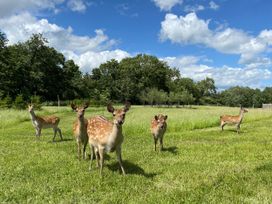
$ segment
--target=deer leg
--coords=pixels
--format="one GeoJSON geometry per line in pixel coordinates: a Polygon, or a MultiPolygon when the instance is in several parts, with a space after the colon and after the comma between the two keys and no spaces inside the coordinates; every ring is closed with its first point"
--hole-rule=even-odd
{"type": "Polygon", "coordinates": [[[86,141],[83,145],[83,160],[87,159],[86,158],[86,149],[87,143],[86,141]]]}
{"type": "Polygon", "coordinates": [[[157,140],[158,139],[154,137],[154,150],[156,151],[157,140]]]}
{"type": "Polygon", "coordinates": [[[41,133],[41,128],[37,128],[36,130],[37,138],[40,139],[41,133]]]}
{"type": "Polygon", "coordinates": [[[121,148],[122,147],[117,147],[116,150],[117,159],[119,163],[121,170],[124,176],[126,174],[123,166],[122,163],[121,148]]]}
{"type": "Polygon", "coordinates": [[[53,128],[54,132],[53,142],[55,142],[56,132],[57,134],[57,129],[55,128],[53,128]]]}
{"type": "Polygon", "coordinates": [[[160,151],[164,150],[163,149],[163,138],[162,136],[159,140],[160,144],[160,151]]]}
{"type": "Polygon", "coordinates": [[[78,149],[78,159],[81,160],[81,146],[82,146],[81,142],[78,141],[77,143],[78,149]]]}
{"type": "Polygon", "coordinates": [[[39,129],[37,128],[35,128],[35,133],[37,140],[39,136],[39,129]]]}
{"type": "Polygon", "coordinates": [[[239,135],[240,131],[240,124],[237,124],[237,132],[239,135]]]}
{"type": "Polygon", "coordinates": [[[223,132],[224,129],[224,125],[225,127],[226,123],[221,123],[221,129],[223,132]]]}
{"type": "Polygon", "coordinates": [[[60,136],[61,140],[63,140],[62,133],[60,128],[57,128],[57,130],[60,136]]]}
{"type": "MultiPolygon", "coordinates": [[[[94,159],[94,155],[95,151],[94,153],[94,148],[90,143],[90,149],[92,150],[91,153],[91,157],[90,161],[89,170],[93,169],[92,168],[92,163],[94,159]]],[[[97,160],[98,160],[98,159],[97,158],[97,160]]]]}
{"type": "Polygon", "coordinates": [[[104,148],[100,148],[97,150],[99,150],[100,164],[100,175],[102,178],[102,173],[104,161],[104,148]]]}

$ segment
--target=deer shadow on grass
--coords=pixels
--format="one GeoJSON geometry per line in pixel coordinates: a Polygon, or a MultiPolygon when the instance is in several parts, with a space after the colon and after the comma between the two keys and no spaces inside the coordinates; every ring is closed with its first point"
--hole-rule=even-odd
{"type": "Polygon", "coordinates": [[[54,141],[50,140],[52,141],[48,141],[48,143],[59,143],[72,141],[75,139],[67,138],[65,138],[61,140],[59,139],[54,141]]]}
{"type": "Polygon", "coordinates": [[[255,171],[261,172],[262,171],[272,172],[272,163],[270,162],[271,163],[267,163],[263,165],[259,166],[255,168],[255,171]]]}
{"type": "Polygon", "coordinates": [[[162,150],[162,152],[169,152],[175,155],[179,154],[178,153],[178,148],[176,146],[172,146],[170,147],[166,147],[165,149],[165,146],[162,150]]]}
{"type": "MultiPolygon", "coordinates": [[[[137,165],[130,162],[126,160],[122,161],[126,174],[139,175],[141,175],[147,178],[152,178],[159,174],[157,173],[146,173],[142,168],[137,165]]],[[[112,171],[118,171],[121,173],[119,164],[120,163],[116,162],[115,163],[107,165],[108,168],[112,171]]]]}

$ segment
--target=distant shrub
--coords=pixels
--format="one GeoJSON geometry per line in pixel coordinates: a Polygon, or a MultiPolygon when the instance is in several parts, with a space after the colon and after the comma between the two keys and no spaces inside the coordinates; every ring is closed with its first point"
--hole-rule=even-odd
{"type": "Polygon", "coordinates": [[[19,109],[25,109],[27,106],[27,104],[25,100],[24,99],[22,94],[18,95],[15,99],[14,104],[13,103],[14,108],[19,109]]]}
{"type": "Polygon", "coordinates": [[[40,96],[38,96],[34,95],[36,96],[31,96],[30,101],[31,99],[31,104],[34,104],[34,109],[37,110],[41,110],[42,104],[41,103],[40,96]]]}
{"type": "Polygon", "coordinates": [[[12,106],[12,98],[8,95],[1,100],[0,101],[0,108],[11,108],[12,106]]]}

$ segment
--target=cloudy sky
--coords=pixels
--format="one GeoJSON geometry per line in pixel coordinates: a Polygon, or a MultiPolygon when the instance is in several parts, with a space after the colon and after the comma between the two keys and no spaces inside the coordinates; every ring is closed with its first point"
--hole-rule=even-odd
{"type": "Polygon", "coordinates": [[[237,85],[242,86],[249,86],[253,88],[263,88],[272,84],[272,1],[268,0],[156,0],[42,0],[0,0],[0,30],[6,34],[10,44],[26,41],[34,33],[41,33],[49,40],[49,45],[54,47],[65,55],[67,59],[73,59],[80,67],[81,71],[88,72],[102,63],[113,58],[118,60],[141,53],[153,55],[167,62],[169,66],[178,68],[182,76],[192,78],[197,81],[207,77],[215,78],[217,88],[222,89],[237,85]]]}

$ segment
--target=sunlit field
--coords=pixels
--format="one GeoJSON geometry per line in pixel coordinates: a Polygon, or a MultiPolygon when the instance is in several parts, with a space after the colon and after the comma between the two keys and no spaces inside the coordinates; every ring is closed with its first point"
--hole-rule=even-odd
{"type": "MultiPolygon", "coordinates": [[[[0,110],[0,203],[270,203],[272,199],[271,191],[272,187],[272,110],[249,109],[241,126],[241,133],[237,134],[234,126],[225,126],[223,133],[219,126],[219,116],[223,114],[237,115],[240,108],[194,106],[190,108],[164,108],[137,106],[132,106],[127,114],[123,129],[125,140],[122,146],[124,165],[127,175],[122,176],[119,171],[115,153],[108,154],[103,171],[103,178],[100,178],[98,169],[88,170],[89,160],[81,161],[77,159],[76,143],[72,135],[72,124],[77,115],[68,107],[43,107],[43,111],[37,111],[36,114],[41,115],[53,114],[61,118],[60,125],[64,138],[60,143],[58,135],[56,141],[52,143],[53,133],[51,129],[42,130],[41,140],[37,140],[27,111],[0,110]],[[150,121],[158,112],[168,115],[168,128],[165,135],[164,142],[165,149],[161,152],[155,152],[150,131],[150,121]]],[[[105,107],[95,108],[90,107],[85,114],[86,118],[99,114],[111,118],[105,107]]]]}

